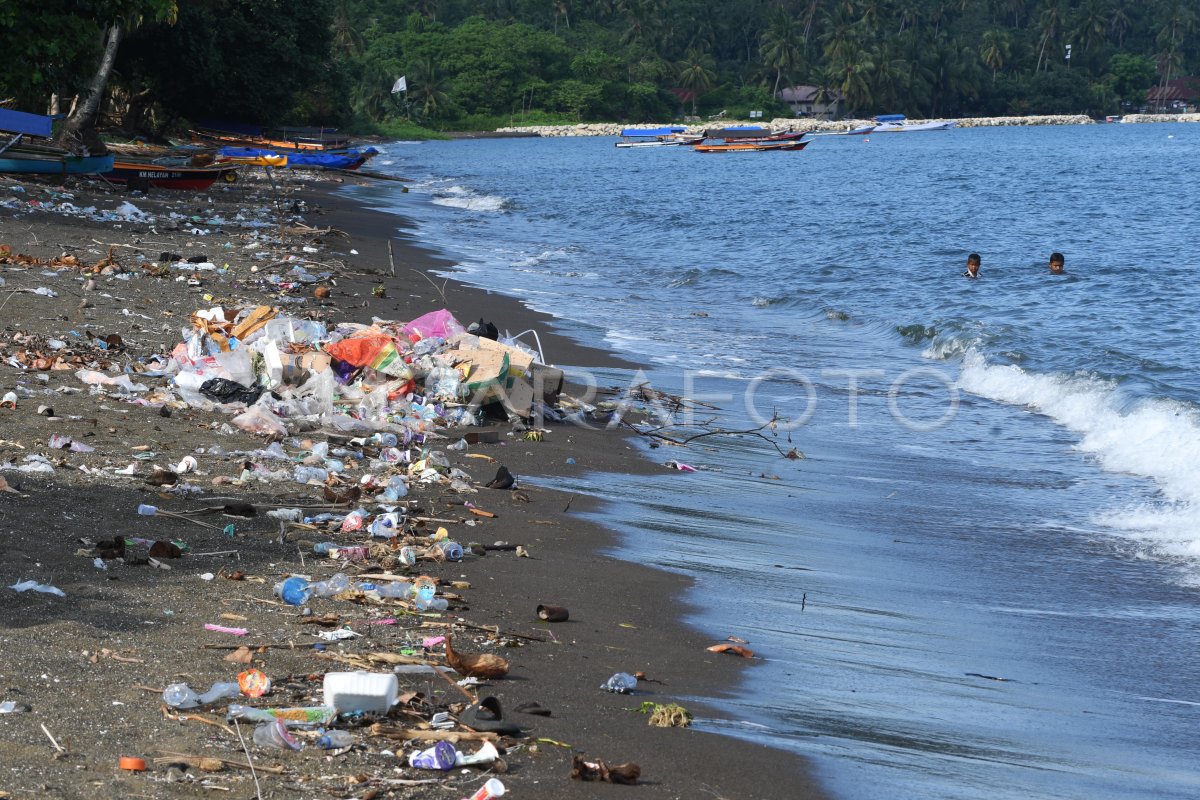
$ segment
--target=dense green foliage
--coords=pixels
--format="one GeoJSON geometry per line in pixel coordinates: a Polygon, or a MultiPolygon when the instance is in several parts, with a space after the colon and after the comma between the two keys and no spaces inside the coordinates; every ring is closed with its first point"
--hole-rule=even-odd
{"type": "MultiPolygon", "coordinates": [[[[371,0],[178,0],[178,19],[130,24],[113,80],[117,111],[132,125],[215,118],[263,122],[318,122],[366,129],[380,125],[415,124],[445,129],[588,120],[663,121],[689,114],[741,117],[758,108],[768,117],[790,113],[775,97],[779,89],[800,84],[816,86],[822,99],[841,95],[843,115],[901,112],[911,117],[1038,113],[1108,113],[1143,105],[1148,87],[1200,72],[1196,0],[927,0],[371,0]],[[392,94],[393,81],[404,75],[409,91],[392,94]]],[[[0,5],[0,42],[10,56],[0,67],[0,98],[12,96],[27,110],[42,110],[50,93],[71,94],[85,83],[102,40],[104,20],[163,5],[155,0],[95,0],[91,2],[8,0],[0,5]]]]}

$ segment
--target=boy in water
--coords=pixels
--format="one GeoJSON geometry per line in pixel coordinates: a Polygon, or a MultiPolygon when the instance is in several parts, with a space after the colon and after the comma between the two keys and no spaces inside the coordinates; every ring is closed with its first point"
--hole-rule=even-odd
{"type": "Polygon", "coordinates": [[[978,253],[972,253],[967,257],[966,270],[963,274],[966,278],[975,279],[979,277],[979,271],[981,264],[981,259],[978,253]]]}
{"type": "Polygon", "coordinates": [[[1062,253],[1054,252],[1050,256],[1049,262],[1050,274],[1065,274],[1065,259],[1062,253]]]}

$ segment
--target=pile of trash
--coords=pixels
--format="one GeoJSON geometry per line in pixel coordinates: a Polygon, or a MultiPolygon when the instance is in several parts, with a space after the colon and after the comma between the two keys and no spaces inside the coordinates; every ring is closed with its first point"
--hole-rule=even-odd
{"type": "MultiPolygon", "coordinates": [[[[237,413],[231,424],[246,431],[273,437],[317,429],[367,435],[389,431],[407,442],[433,428],[478,425],[483,407],[498,405],[511,417],[529,418],[536,403],[553,403],[562,389],[563,372],[543,364],[541,354],[513,339],[488,338],[467,331],[448,310],[435,311],[406,323],[376,319],[372,325],[341,323],[330,329],[323,323],[280,313],[278,307],[264,306],[240,309],[213,308],[196,310],[163,371],[172,374],[174,387],[189,406],[237,413]]],[[[486,325],[475,328],[490,334],[486,325]]]]}

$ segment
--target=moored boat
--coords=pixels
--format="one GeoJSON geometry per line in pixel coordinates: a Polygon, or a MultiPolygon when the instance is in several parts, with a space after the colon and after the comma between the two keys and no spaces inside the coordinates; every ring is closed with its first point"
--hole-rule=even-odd
{"type": "Polygon", "coordinates": [[[907,123],[905,115],[900,114],[882,115],[873,118],[876,123],[872,132],[876,133],[899,132],[910,132],[948,130],[958,125],[956,120],[936,121],[921,123],[907,123]]]}
{"type": "Polygon", "coordinates": [[[356,170],[376,155],[378,151],[372,147],[361,149],[348,149],[340,151],[310,152],[278,152],[272,149],[237,147],[222,147],[218,154],[218,160],[238,163],[282,167],[310,169],[335,169],[356,170]]]}
{"type": "Polygon", "coordinates": [[[614,145],[618,148],[637,148],[675,146],[685,146],[697,144],[705,138],[702,134],[685,134],[685,128],[681,126],[668,127],[652,129],[626,129],[621,132],[622,140],[614,145]]]}
{"type": "Polygon", "coordinates": [[[0,173],[59,175],[103,174],[111,170],[114,162],[113,155],[95,156],[73,155],[64,151],[56,153],[27,151],[19,148],[10,148],[0,155],[0,173]]]}
{"type": "Polygon", "coordinates": [[[781,141],[737,141],[714,144],[703,144],[697,145],[693,148],[696,152],[707,153],[730,152],[798,151],[803,149],[810,143],[806,140],[790,139],[781,141]]]}

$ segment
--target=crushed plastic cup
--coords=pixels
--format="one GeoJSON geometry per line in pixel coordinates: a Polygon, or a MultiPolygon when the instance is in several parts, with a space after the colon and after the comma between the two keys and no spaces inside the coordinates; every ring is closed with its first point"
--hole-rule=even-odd
{"type": "Polygon", "coordinates": [[[448,771],[454,768],[457,757],[457,752],[451,743],[445,741],[439,741],[433,747],[411,754],[409,760],[410,766],[414,768],[444,771],[448,771]]]}
{"type": "Polygon", "coordinates": [[[255,728],[253,735],[254,742],[260,746],[277,749],[283,749],[296,751],[302,749],[303,743],[291,736],[284,722],[280,720],[262,723],[255,728]]]}

